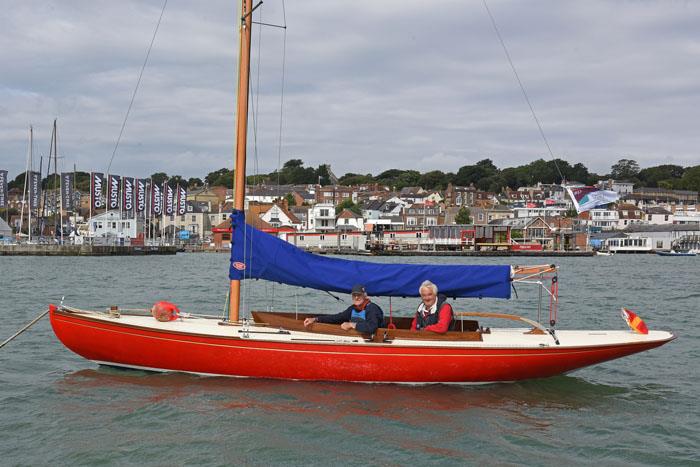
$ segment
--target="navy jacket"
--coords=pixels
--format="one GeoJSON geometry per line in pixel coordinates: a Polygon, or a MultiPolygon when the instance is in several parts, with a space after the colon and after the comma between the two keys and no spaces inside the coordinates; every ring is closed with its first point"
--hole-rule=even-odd
{"type": "MultiPolygon", "coordinates": [[[[366,316],[364,320],[357,321],[356,328],[358,332],[370,334],[374,333],[383,323],[383,312],[379,306],[374,303],[370,302],[364,309],[366,316]]],[[[352,305],[345,310],[339,313],[332,315],[323,315],[317,316],[317,321],[321,323],[336,324],[340,324],[344,322],[350,322],[354,305],[352,305]]]]}

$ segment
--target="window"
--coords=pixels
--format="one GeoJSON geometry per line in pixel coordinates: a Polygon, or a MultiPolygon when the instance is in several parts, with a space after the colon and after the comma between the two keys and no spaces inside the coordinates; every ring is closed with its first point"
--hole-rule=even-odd
{"type": "Polygon", "coordinates": [[[416,238],[422,238],[422,232],[417,232],[416,234],[416,238]]]}
{"type": "Polygon", "coordinates": [[[328,227],[328,220],[322,220],[321,222],[321,226],[324,227],[328,227]]]}
{"type": "Polygon", "coordinates": [[[181,222],[184,222],[185,220],[185,215],[181,215],[180,217],[181,222]]]}
{"type": "Polygon", "coordinates": [[[321,241],[325,240],[325,235],[320,235],[319,238],[321,241]]]}
{"type": "Polygon", "coordinates": [[[304,239],[304,235],[300,235],[299,237],[298,235],[298,239],[301,241],[305,240],[304,239]]]}
{"type": "Polygon", "coordinates": [[[194,215],[192,215],[192,222],[196,222],[196,216],[194,215]]]}
{"type": "Polygon", "coordinates": [[[347,234],[342,234],[341,236],[341,240],[346,240],[347,238],[347,234]]]}
{"type": "Polygon", "coordinates": [[[395,239],[395,233],[390,233],[390,237],[391,239],[395,239]]]}
{"type": "Polygon", "coordinates": [[[669,220],[669,216],[667,215],[665,215],[664,218],[665,221],[668,221],[669,220]]]}
{"type": "Polygon", "coordinates": [[[656,248],[659,249],[663,248],[663,241],[657,241],[656,244],[656,248]]]}
{"type": "Polygon", "coordinates": [[[329,210],[327,209],[321,209],[320,212],[320,216],[326,217],[327,215],[328,217],[329,210]]]}

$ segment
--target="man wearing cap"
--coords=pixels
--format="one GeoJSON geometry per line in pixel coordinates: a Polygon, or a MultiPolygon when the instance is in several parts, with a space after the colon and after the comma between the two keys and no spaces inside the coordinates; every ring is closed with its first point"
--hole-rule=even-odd
{"type": "Polygon", "coordinates": [[[383,312],[379,306],[371,302],[367,295],[365,287],[359,283],[353,286],[351,294],[353,304],[345,310],[337,314],[331,315],[320,315],[316,317],[306,318],[304,321],[304,326],[309,326],[315,322],[333,324],[341,324],[341,328],[345,330],[355,329],[359,332],[369,334],[373,334],[379,326],[383,325],[383,312]]]}

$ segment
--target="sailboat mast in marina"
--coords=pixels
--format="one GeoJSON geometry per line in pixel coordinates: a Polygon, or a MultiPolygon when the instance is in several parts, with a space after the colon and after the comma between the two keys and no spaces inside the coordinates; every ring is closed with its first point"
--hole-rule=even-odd
{"type": "MultiPolygon", "coordinates": [[[[244,211],[245,196],[248,112],[250,61],[252,18],[252,0],[242,0],[239,33],[239,57],[236,120],[236,145],[234,175],[234,210],[244,211]]],[[[238,321],[239,316],[241,281],[232,278],[230,288],[229,321],[234,322],[238,321]]]]}
{"type": "Polygon", "coordinates": [[[64,305],[50,305],[51,325],[57,337],[68,349],[97,364],[148,370],[237,377],[421,384],[434,383],[478,383],[513,381],[557,375],[658,347],[676,338],[671,332],[642,328],[627,309],[623,314],[631,326],[618,330],[555,330],[558,319],[558,272],[556,266],[387,264],[349,260],[310,254],[285,241],[254,228],[245,221],[245,169],[252,17],[255,10],[251,0],[242,0],[240,12],[240,44],[236,117],[236,157],[228,304],[228,315],[217,319],[207,310],[184,314],[172,303],[158,302],[149,310],[85,309],[64,305]],[[327,292],[351,293],[356,284],[364,284],[368,293],[375,297],[418,297],[421,284],[428,279],[439,287],[441,293],[452,298],[483,298],[510,299],[514,284],[539,287],[541,292],[536,312],[538,320],[507,313],[461,311],[454,301],[454,320],[446,333],[436,333],[426,330],[411,330],[411,317],[391,317],[370,334],[322,322],[304,323],[305,318],[318,316],[318,309],[308,313],[251,311],[250,316],[240,317],[241,284],[252,280],[263,280],[327,292]],[[513,324],[509,327],[484,327],[481,319],[513,324]],[[548,306],[549,314],[539,323],[540,313],[548,306]]]}

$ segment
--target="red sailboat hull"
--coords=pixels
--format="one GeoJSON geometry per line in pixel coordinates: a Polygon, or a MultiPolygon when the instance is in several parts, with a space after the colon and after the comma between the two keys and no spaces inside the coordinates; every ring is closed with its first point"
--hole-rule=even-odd
{"type": "Polygon", "coordinates": [[[413,347],[377,344],[367,345],[285,342],[279,342],[163,331],[106,321],[59,310],[52,310],[50,316],[52,327],[63,344],[74,352],[90,360],[111,365],[158,370],[241,377],[369,382],[429,383],[469,383],[511,381],[552,376],[597,363],[621,357],[662,345],[665,341],[609,346],[570,348],[551,347],[538,349],[413,347]]]}

